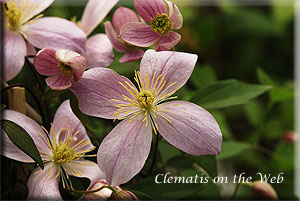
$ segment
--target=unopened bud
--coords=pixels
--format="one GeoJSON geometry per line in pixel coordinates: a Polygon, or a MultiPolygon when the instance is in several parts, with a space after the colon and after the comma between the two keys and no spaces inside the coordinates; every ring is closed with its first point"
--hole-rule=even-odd
{"type": "Polygon", "coordinates": [[[283,140],[290,143],[294,143],[297,139],[298,138],[298,134],[296,132],[292,131],[287,131],[284,133],[283,140]]]}
{"type": "MultiPolygon", "coordinates": [[[[83,195],[82,200],[106,200],[110,198],[112,194],[112,190],[111,190],[107,188],[104,188],[99,191],[92,193],[88,193],[83,195]]],[[[88,189],[90,191],[98,189],[102,186],[107,184],[105,180],[100,180],[88,189]]]]}
{"type": "Polygon", "coordinates": [[[110,200],[138,200],[138,199],[132,192],[124,190],[121,190],[123,191],[119,191],[118,193],[112,193],[111,198],[110,196],[110,200]]]}
{"type": "Polygon", "coordinates": [[[252,184],[252,191],[255,197],[259,199],[272,200],[277,200],[278,198],[276,191],[273,188],[270,184],[264,181],[263,182],[259,181],[254,181],[252,184]]]}

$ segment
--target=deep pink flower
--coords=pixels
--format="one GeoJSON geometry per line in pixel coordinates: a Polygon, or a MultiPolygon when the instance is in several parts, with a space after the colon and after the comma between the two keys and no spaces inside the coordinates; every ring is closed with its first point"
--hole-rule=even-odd
{"type": "MultiPolygon", "coordinates": [[[[111,43],[106,34],[95,34],[87,39],[85,46],[86,52],[82,54],[86,59],[87,63],[87,68],[100,67],[104,67],[108,66],[112,63],[114,59],[113,48],[111,43]]],[[[85,8],[83,13],[82,18],[79,22],[77,22],[78,27],[82,29],[85,33],[87,38],[92,32],[100,23],[106,16],[108,13],[119,0],[89,0],[85,8]]]]}
{"type": "MultiPolygon", "coordinates": [[[[101,179],[105,178],[105,176],[96,163],[84,159],[86,153],[89,152],[95,148],[92,144],[88,136],[84,127],[77,117],[74,115],[70,106],[69,99],[61,104],[56,113],[54,119],[53,124],[49,133],[42,127],[42,128],[32,119],[18,112],[11,110],[4,110],[3,114],[3,118],[14,122],[22,127],[31,136],[37,147],[45,164],[43,171],[39,166],[34,170],[30,176],[27,184],[29,191],[28,199],[41,200],[62,200],[59,190],[59,183],[60,177],[64,188],[68,179],[63,172],[64,172],[68,175],[80,177],[85,177],[90,179],[92,184],[101,179]]],[[[12,142],[4,131],[2,129],[2,142],[3,144],[2,155],[15,160],[27,163],[33,163],[33,160],[16,146],[12,142]]]]}
{"type": "Polygon", "coordinates": [[[113,17],[113,27],[110,21],[104,23],[106,33],[113,46],[117,51],[121,52],[125,52],[125,54],[120,58],[119,62],[122,63],[134,61],[139,59],[143,57],[144,52],[143,50],[137,47],[127,43],[121,39],[119,37],[120,31],[123,26],[127,23],[132,22],[140,22],[139,18],[136,14],[135,12],[128,8],[122,7],[120,7],[114,12],[113,17]]]}
{"type": "Polygon", "coordinates": [[[135,73],[135,81],[137,82],[138,88],[127,78],[119,75],[111,69],[103,68],[97,68],[91,69],[85,72],[81,80],[77,82],[70,88],[76,95],[78,99],[81,111],[88,115],[104,118],[123,120],[105,137],[100,146],[98,152],[98,162],[101,170],[105,173],[107,182],[112,185],[118,185],[128,181],[141,170],[149,154],[152,138],[152,131],[159,132],[161,136],[171,144],[185,152],[194,155],[217,154],[221,151],[222,134],[216,121],[210,113],[199,106],[189,102],[183,101],[175,101],[166,102],[164,101],[176,98],[170,96],[186,83],[192,72],[197,59],[197,55],[185,53],[167,51],[157,52],[148,49],[141,60],[140,71],[135,73]]]}
{"type": "Polygon", "coordinates": [[[50,48],[46,48],[39,51],[36,55],[34,61],[34,65],[37,71],[41,74],[47,76],[53,76],[46,79],[46,83],[51,89],[58,90],[63,90],[70,87],[72,84],[72,80],[77,81],[81,78],[83,73],[86,68],[86,59],[78,53],[68,50],[61,49],[57,50],[50,48]]]}
{"type": "Polygon", "coordinates": [[[52,47],[56,49],[60,48],[69,49],[80,53],[84,52],[84,48],[86,37],[83,31],[69,21],[55,17],[42,17],[42,15],[37,15],[52,4],[53,0],[3,0],[0,2],[4,4],[4,11],[6,30],[4,41],[4,55],[5,61],[3,79],[6,81],[13,79],[21,70],[24,64],[26,54],[32,50],[32,45],[38,48],[52,47]],[[27,42],[23,39],[25,38],[27,42]]]}
{"type": "Polygon", "coordinates": [[[180,34],[179,34],[170,30],[179,29],[182,27],[183,19],[181,14],[177,6],[173,3],[169,1],[159,0],[134,0],[134,6],[138,13],[149,25],[144,23],[138,22],[134,22],[128,23],[124,25],[120,32],[120,37],[125,41],[133,45],[141,47],[148,47],[156,43],[157,43],[156,50],[169,50],[175,46],[179,42],[181,38],[180,34]]]}

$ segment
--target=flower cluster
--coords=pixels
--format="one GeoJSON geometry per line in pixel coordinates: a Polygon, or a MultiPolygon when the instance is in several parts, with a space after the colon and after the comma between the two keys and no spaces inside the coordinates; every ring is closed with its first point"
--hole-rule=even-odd
{"type": "MultiPolygon", "coordinates": [[[[64,101],[57,110],[49,131],[25,115],[13,110],[5,110],[2,117],[19,125],[31,136],[45,165],[44,169],[37,167],[31,174],[27,184],[29,189],[28,199],[62,199],[59,190],[59,181],[66,190],[83,193],[82,199],[137,199],[135,195],[129,191],[122,190],[119,186],[129,181],[141,171],[150,153],[152,139],[152,135],[162,136],[168,143],[191,155],[215,155],[221,152],[222,134],[217,122],[209,112],[194,103],[176,100],[176,93],[189,79],[199,56],[193,54],[174,51],[174,46],[182,39],[179,33],[173,31],[182,28],[183,19],[178,7],[170,1],[158,0],[134,0],[134,7],[137,12],[128,8],[120,7],[114,11],[112,20],[104,23],[106,33],[90,35],[118,1],[114,0],[89,0],[84,10],[82,18],[79,22],[75,18],[71,21],[55,17],[43,17],[38,14],[48,7],[55,0],[3,0],[6,26],[4,80],[12,80],[20,71],[29,55],[35,55],[33,63],[36,71],[43,76],[51,76],[44,80],[51,90],[69,90],[77,96],[79,110],[86,115],[120,121],[101,142],[96,154],[86,155],[95,149],[83,125],[74,113],[69,100],[64,101]],[[135,84],[129,79],[108,68],[114,60],[113,48],[124,53],[119,62],[130,62],[141,59],[139,70],[133,71],[135,84]],[[91,181],[88,188],[85,192],[74,189],[69,176],[86,177],[91,181]],[[98,164],[84,158],[96,156],[98,164]]],[[[2,141],[4,145],[2,154],[8,158],[27,163],[35,162],[15,145],[5,132],[2,141]]]]}

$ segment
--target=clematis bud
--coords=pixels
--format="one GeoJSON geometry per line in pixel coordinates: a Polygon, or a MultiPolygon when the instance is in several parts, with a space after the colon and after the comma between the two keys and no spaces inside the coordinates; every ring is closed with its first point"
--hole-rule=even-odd
{"type": "MultiPolygon", "coordinates": [[[[81,199],[84,200],[108,200],[112,195],[113,191],[109,188],[107,188],[105,187],[98,191],[97,189],[99,189],[103,186],[105,185],[106,186],[108,185],[106,181],[107,180],[102,179],[97,182],[88,189],[88,191],[95,191],[96,189],[96,192],[90,193],[85,194],[81,199]]],[[[114,189],[121,192],[123,190],[118,186],[114,187],[111,187],[114,189]]]]}
{"type": "Polygon", "coordinates": [[[111,198],[110,196],[110,200],[138,200],[138,199],[132,192],[124,190],[121,190],[123,191],[119,191],[118,193],[112,193],[111,198]]]}
{"type": "Polygon", "coordinates": [[[283,140],[290,143],[294,143],[298,138],[298,134],[296,132],[292,131],[287,131],[284,133],[283,140]]]}
{"type": "Polygon", "coordinates": [[[276,191],[273,188],[268,182],[254,181],[252,184],[252,191],[254,196],[259,199],[273,200],[277,200],[278,198],[276,191]]]}

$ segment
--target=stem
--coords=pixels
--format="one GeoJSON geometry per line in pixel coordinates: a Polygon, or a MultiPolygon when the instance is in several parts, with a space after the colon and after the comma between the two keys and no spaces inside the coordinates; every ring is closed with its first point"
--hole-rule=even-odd
{"type": "Polygon", "coordinates": [[[101,189],[107,188],[113,191],[113,193],[117,194],[121,191],[114,188],[112,186],[106,185],[104,185],[94,190],[86,191],[76,190],[72,188],[73,189],[69,189],[70,191],[78,193],[84,193],[84,194],[97,192],[103,190],[101,189]]]}
{"type": "MultiPolygon", "coordinates": [[[[27,55],[25,58],[25,60],[30,67],[31,70],[35,78],[38,83],[40,90],[43,95],[45,94],[45,91],[43,86],[35,69],[31,62],[29,60],[27,55]]],[[[50,112],[49,107],[48,100],[45,99],[44,102],[45,102],[46,114],[46,122],[42,122],[45,124],[43,124],[46,128],[50,128],[50,112]]]]}
{"type": "Polygon", "coordinates": [[[147,173],[148,174],[145,174],[142,172],[139,173],[140,176],[144,178],[145,178],[151,175],[153,169],[156,161],[158,148],[159,141],[159,137],[160,135],[161,134],[157,133],[156,138],[155,147],[153,159],[149,169],[147,173]]]}
{"type": "Polygon", "coordinates": [[[24,87],[30,94],[33,98],[40,112],[44,126],[46,122],[44,114],[40,104],[37,98],[33,92],[27,85],[21,84],[13,84],[11,85],[10,85],[1,89],[1,92],[3,92],[9,89],[16,87],[24,87]]]}
{"type": "Polygon", "coordinates": [[[231,198],[232,201],[235,197],[238,191],[240,184],[241,183],[237,183],[235,187],[234,193],[233,194],[231,198]]]}

